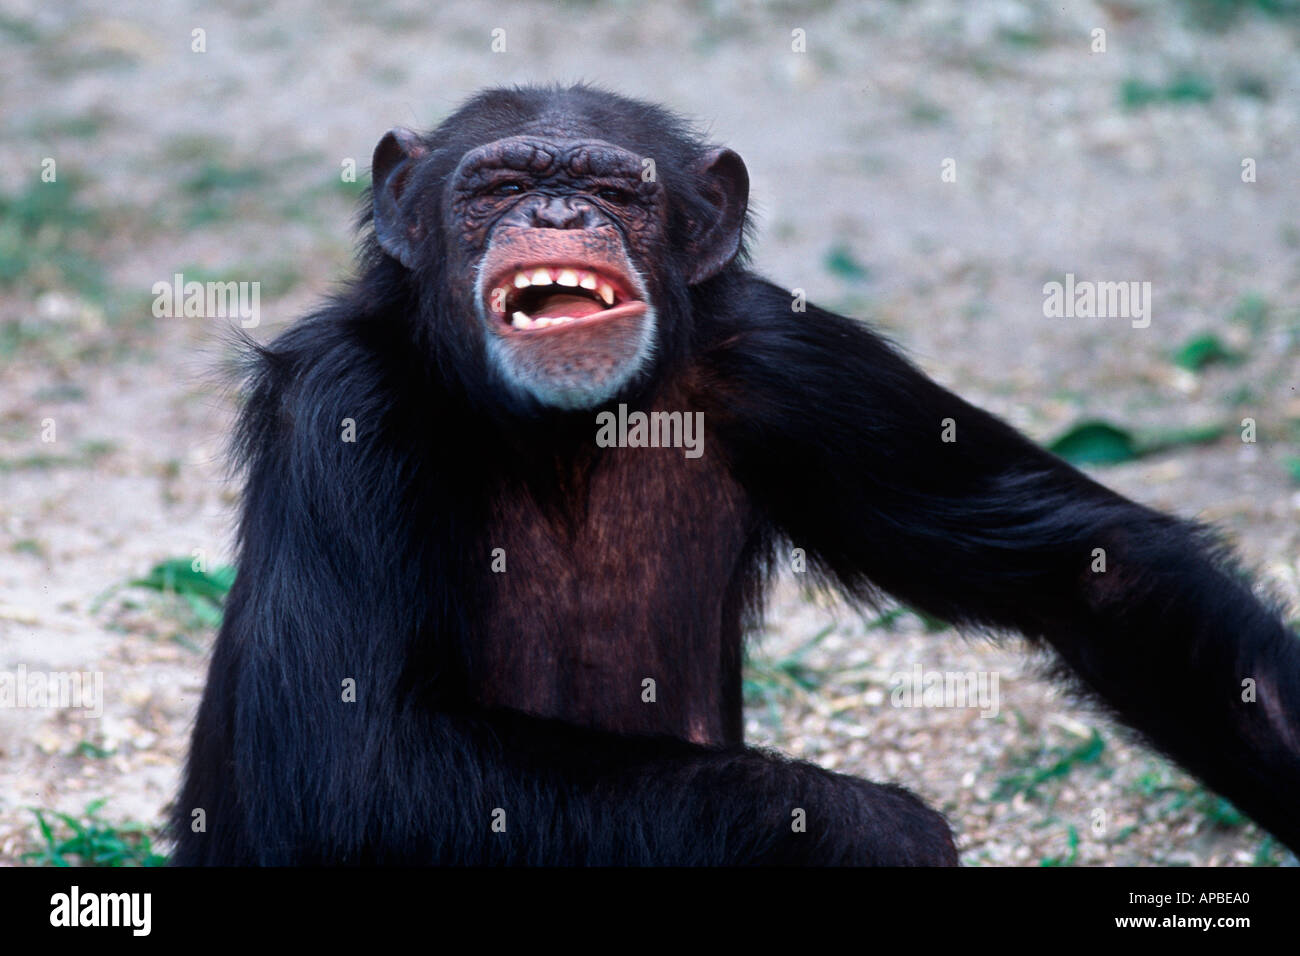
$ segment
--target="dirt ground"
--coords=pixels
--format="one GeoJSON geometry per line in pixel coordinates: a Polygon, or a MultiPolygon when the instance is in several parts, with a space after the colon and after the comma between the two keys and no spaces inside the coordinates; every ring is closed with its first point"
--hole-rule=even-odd
{"type": "MultiPolygon", "coordinates": [[[[105,819],[156,828],[174,791],[203,677],[211,623],[179,600],[126,585],[163,560],[202,552],[213,566],[231,561],[234,495],[221,456],[233,402],[218,373],[231,348],[220,320],[153,317],[151,286],[174,275],[262,282],[260,337],[271,335],[316,303],[348,269],[357,185],[340,180],[349,161],[364,173],[376,141],[390,125],[432,126],[470,92],[489,84],[584,79],[677,108],[746,157],[757,215],[756,267],[816,302],[873,320],[939,380],[1046,443],[1080,420],[1099,419],[1145,434],[1223,426],[1217,441],[1182,444],[1092,473],[1142,503],[1218,524],[1272,593],[1300,608],[1300,21],[1241,5],[1121,0],[1063,5],[945,0],[869,3],[391,2],[63,3],[5,0],[0,22],[0,536],[0,670],[102,672],[105,712],[96,719],[58,708],[0,708],[0,862],[14,864],[43,843],[31,807],[77,814],[102,797],[105,819]],[[1152,282],[1152,322],[1043,316],[1043,283],[1064,277],[1152,282]],[[1221,362],[1174,361],[1191,341],[1212,334],[1221,362]],[[1207,25],[1195,15],[1208,6],[1242,15],[1207,25]],[[1257,422],[1257,442],[1240,440],[1244,418],[1257,422]]],[[[786,581],[778,588],[750,670],[749,738],[831,768],[912,787],[951,817],[969,865],[1294,865],[1295,858],[1186,776],[1047,682],[1017,642],[969,641],[908,614],[861,618],[786,581]],[[1000,710],[891,706],[891,686],[915,667],[999,676],[1000,710]]]]}

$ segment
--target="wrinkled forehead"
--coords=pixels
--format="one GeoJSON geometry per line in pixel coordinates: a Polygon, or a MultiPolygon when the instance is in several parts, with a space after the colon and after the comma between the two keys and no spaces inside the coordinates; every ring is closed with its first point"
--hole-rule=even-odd
{"type": "Polygon", "coordinates": [[[527,133],[500,139],[472,149],[463,156],[455,172],[455,178],[475,178],[486,170],[505,169],[542,176],[566,174],[578,177],[638,177],[641,169],[641,158],[636,154],[615,144],[592,138],[572,138],[553,135],[542,136],[527,133]]]}
{"type": "Polygon", "coordinates": [[[527,149],[538,150],[536,157],[525,157],[525,165],[551,155],[555,170],[570,165],[560,156],[588,143],[590,157],[582,157],[570,170],[590,173],[602,165],[608,175],[638,175],[645,157],[652,157],[659,167],[681,165],[690,149],[669,118],[631,101],[579,91],[542,93],[526,91],[496,91],[476,100],[448,119],[430,138],[434,156],[426,173],[439,179],[470,170],[471,165],[485,171],[495,163],[518,167],[519,148],[511,147],[509,154],[490,155],[504,143],[528,143],[527,149]]]}

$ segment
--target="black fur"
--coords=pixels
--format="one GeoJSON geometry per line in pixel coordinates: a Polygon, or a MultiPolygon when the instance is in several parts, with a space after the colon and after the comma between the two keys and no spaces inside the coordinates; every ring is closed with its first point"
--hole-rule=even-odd
{"type": "Polygon", "coordinates": [[[1042,638],[1125,721],[1296,849],[1300,843],[1300,645],[1199,530],[1119,497],[929,380],[860,323],[814,308],[796,315],[786,292],[746,271],[743,253],[718,276],[687,289],[681,238],[710,208],[687,172],[708,146],[663,110],[583,87],[484,92],[426,138],[431,153],[412,179],[415,201],[443,215],[442,183],[468,148],[521,131],[583,132],[656,157],[674,205],[652,284],[664,339],[654,370],[619,399],[640,407],[704,411],[705,455],[687,460],[679,449],[597,449],[593,412],[552,414],[494,390],[480,342],[453,329],[461,284],[435,237],[412,272],[366,242],[361,275],[341,296],[255,354],[236,452],[247,471],[238,567],[173,820],[177,864],[424,863],[953,863],[956,855],[946,823],[909,794],[745,748],[741,742],[740,643],[777,554],[802,546],[821,576],[861,603],[885,591],[950,622],[1042,638]],[[642,677],[657,679],[658,703],[640,701],[642,677]],[[1093,548],[1107,549],[1108,573],[1090,573],[1093,548]],[[492,549],[506,550],[508,573],[489,572],[492,549]],[[1255,678],[1259,702],[1241,702],[1242,679],[1255,678]],[[357,442],[338,441],[342,419],[356,420],[357,442]],[[340,702],[343,679],[357,680],[358,702],[340,702]],[[956,420],[957,442],[939,441],[944,418],[956,420]],[[207,832],[192,832],[193,809],[206,811],[207,832]],[[806,811],[807,833],[791,830],[795,808],[806,811]],[[495,808],[505,810],[505,833],[491,829],[495,808]]]}

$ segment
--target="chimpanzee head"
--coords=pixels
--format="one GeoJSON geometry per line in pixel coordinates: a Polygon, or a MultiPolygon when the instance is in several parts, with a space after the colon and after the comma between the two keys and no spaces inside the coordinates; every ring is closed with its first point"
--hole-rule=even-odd
{"type": "Polygon", "coordinates": [[[719,275],[741,254],[748,189],[747,169],[734,151],[708,147],[676,118],[657,107],[580,85],[561,89],[524,88],[491,90],[478,95],[426,137],[398,127],[385,135],[374,153],[372,198],[375,241],[384,254],[404,266],[428,334],[467,385],[483,384],[502,402],[569,410],[593,408],[643,383],[690,335],[691,288],[719,275]]]}

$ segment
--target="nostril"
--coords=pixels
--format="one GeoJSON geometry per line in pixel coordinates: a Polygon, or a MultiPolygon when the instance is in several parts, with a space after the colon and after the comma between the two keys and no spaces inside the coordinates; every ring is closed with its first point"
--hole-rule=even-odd
{"type": "Polygon", "coordinates": [[[564,229],[583,228],[586,222],[586,210],[579,204],[573,204],[569,200],[556,197],[534,208],[533,216],[536,224],[547,227],[564,229]]]}

